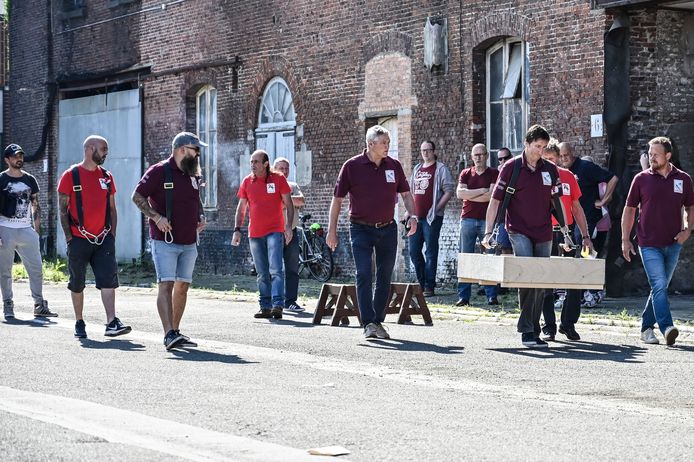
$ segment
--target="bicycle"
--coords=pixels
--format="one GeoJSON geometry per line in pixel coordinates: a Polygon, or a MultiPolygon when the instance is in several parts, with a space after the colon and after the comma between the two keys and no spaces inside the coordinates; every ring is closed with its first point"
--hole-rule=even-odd
{"type": "Polygon", "coordinates": [[[299,215],[301,226],[297,228],[297,237],[299,240],[300,249],[299,258],[299,272],[306,268],[312,278],[320,282],[327,282],[332,276],[334,263],[332,252],[325,241],[324,230],[319,223],[314,223],[309,226],[305,223],[312,218],[310,214],[299,215]]]}

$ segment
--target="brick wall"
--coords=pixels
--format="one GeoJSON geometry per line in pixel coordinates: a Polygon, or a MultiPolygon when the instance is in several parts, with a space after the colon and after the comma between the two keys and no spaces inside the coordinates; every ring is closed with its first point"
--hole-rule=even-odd
{"type": "MultiPolygon", "coordinates": [[[[203,238],[199,268],[223,273],[248,271],[249,255],[246,246],[233,250],[228,246],[240,179],[239,158],[255,149],[254,135],[263,91],[270,78],[282,76],[293,95],[298,127],[303,126],[303,137],[297,137],[297,151],[302,143],[312,154],[312,182],[302,188],[307,198],[306,212],[325,225],[335,180],[343,162],[363,149],[365,125],[381,111],[398,117],[400,158],[407,172],[417,160],[419,144],[425,139],[435,140],[439,156],[457,177],[474,142],[485,142],[485,49],[504,37],[520,37],[530,44],[530,80],[529,123],[541,122],[557,137],[574,143],[579,154],[590,154],[604,164],[605,138],[590,138],[590,115],[603,113],[603,51],[602,42],[609,18],[602,10],[590,11],[589,2],[578,0],[437,1],[375,2],[370,3],[294,0],[232,2],[227,0],[186,1],[161,8],[161,1],[144,0],[110,8],[107,2],[88,0],[84,17],[64,19],[46,10],[46,1],[28,0],[12,3],[14,23],[10,26],[13,40],[10,101],[15,109],[10,126],[12,136],[27,149],[40,144],[40,129],[49,99],[49,83],[59,79],[113,75],[134,66],[150,65],[152,73],[141,78],[145,105],[144,142],[146,165],[170,155],[170,140],[179,130],[195,128],[195,92],[204,84],[218,89],[218,207],[203,238]],[[423,28],[428,15],[448,22],[448,67],[429,70],[423,64],[423,28]]],[[[672,125],[691,114],[691,87],[679,81],[675,69],[664,76],[653,75],[646,65],[635,66],[634,80],[644,78],[640,106],[644,111],[634,124],[661,119],[672,125]],[[680,89],[673,94],[665,87],[651,99],[646,95],[663,78],[680,89]],[[677,111],[666,113],[665,104],[677,106],[677,111]]],[[[461,202],[453,198],[446,213],[440,243],[439,277],[449,282],[454,279],[461,202]]],[[[677,28],[681,13],[641,13],[637,19],[643,22],[644,45],[649,43],[648,28],[662,22],[677,28]]],[[[345,214],[343,210],[339,232],[342,244],[336,254],[338,273],[352,273],[345,214]]],[[[676,56],[674,39],[662,39],[656,51],[666,54],[658,64],[667,65],[667,56],[676,56]]],[[[54,160],[56,133],[49,119],[48,157],[54,160]]],[[[42,189],[53,191],[55,179],[42,177],[42,189]]],[[[402,267],[402,278],[413,277],[402,267]]],[[[405,245],[402,266],[407,262],[405,245]]]]}

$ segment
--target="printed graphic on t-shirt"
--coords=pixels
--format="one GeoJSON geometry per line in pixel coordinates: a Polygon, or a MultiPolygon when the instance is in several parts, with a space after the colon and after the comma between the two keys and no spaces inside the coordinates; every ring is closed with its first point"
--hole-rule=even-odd
{"type": "Polygon", "coordinates": [[[267,186],[267,193],[270,194],[274,194],[276,190],[275,188],[275,184],[273,183],[269,183],[265,186],[267,186]]]}
{"type": "Polygon", "coordinates": [[[385,170],[386,181],[389,183],[394,183],[396,182],[395,177],[395,171],[393,170],[385,170]]]}
{"type": "Polygon", "coordinates": [[[414,195],[421,195],[425,194],[427,189],[430,187],[431,183],[432,174],[426,171],[420,170],[417,174],[415,179],[414,190],[414,195]]]}
{"type": "Polygon", "coordinates": [[[562,185],[563,195],[568,196],[572,195],[571,194],[571,189],[570,185],[566,183],[562,183],[562,185]]]}
{"type": "Polygon", "coordinates": [[[99,182],[101,187],[101,189],[106,190],[108,189],[108,186],[109,180],[105,178],[99,178],[99,182]]]}
{"type": "Polygon", "coordinates": [[[677,179],[675,179],[674,182],[674,193],[677,193],[682,194],[683,192],[683,180],[677,179]]]}
{"type": "Polygon", "coordinates": [[[1,221],[6,223],[23,224],[30,226],[31,216],[30,205],[31,207],[31,187],[23,182],[17,181],[10,181],[5,187],[2,192],[5,197],[5,201],[3,213],[1,221]],[[12,208],[15,211],[12,213],[12,208]]]}
{"type": "Polygon", "coordinates": [[[540,172],[542,173],[543,185],[549,186],[552,184],[551,181],[551,177],[549,172],[540,172]]]}

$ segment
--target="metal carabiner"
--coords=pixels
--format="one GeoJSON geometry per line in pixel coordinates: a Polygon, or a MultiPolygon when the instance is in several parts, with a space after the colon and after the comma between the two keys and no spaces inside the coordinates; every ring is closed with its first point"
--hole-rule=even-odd
{"type": "Polygon", "coordinates": [[[172,231],[165,231],[164,234],[165,242],[170,244],[173,243],[173,238],[172,231]]]}

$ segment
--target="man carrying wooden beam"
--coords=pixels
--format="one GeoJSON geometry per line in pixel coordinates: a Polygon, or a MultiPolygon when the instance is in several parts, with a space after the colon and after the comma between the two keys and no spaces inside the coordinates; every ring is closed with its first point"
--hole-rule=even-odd
{"type": "MultiPolygon", "coordinates": [[[[551,138],[544,127],[534,124],[526,133],[522,155],[504,164],[492,193],[486,216],[486,230],[482,245],[489,248],[493,230],[499,208],[507,193],[511,194],[505,213],[506,226],[515,256],[530,257],[550,257],[552,238],[551,208],[554,197],[561,195],[561,182],[555,165],[542,159],[542,153],[551,138]]],[[[545,289],[529,288],[520,288],[519,293],[519,301],[521,312],[517,326],[518,331],[522,334],[522,345],[531,348],[545,348],[549,345],[540,338],[541,329],[540,324],[545,289]]],[[[565,217],[560,201],[556,201],[559,212],[565,217]]]]}

